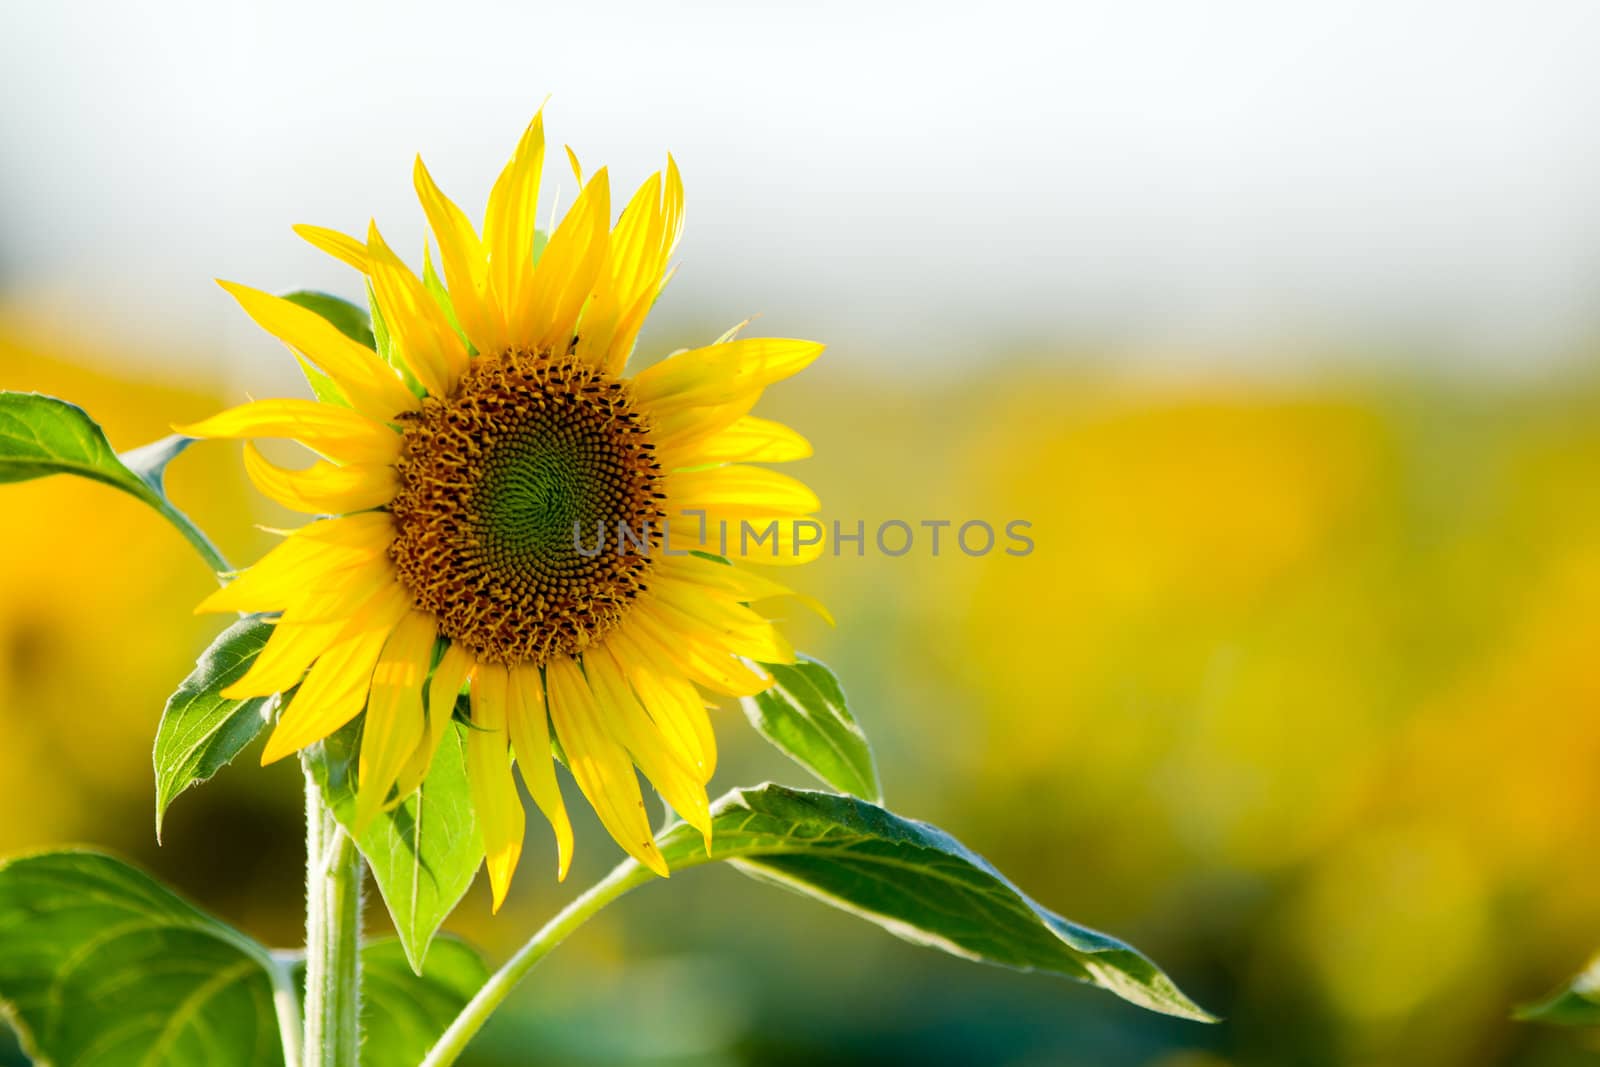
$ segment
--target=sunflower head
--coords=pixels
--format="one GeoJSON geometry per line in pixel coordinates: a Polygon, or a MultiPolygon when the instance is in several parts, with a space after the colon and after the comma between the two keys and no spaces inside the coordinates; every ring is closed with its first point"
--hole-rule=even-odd
{"type": "Polygon", "coordinates": [[[670,356],[629,377],[624,372],[647,313],[664,285],[683,219],[683,188],[674,162],[645,182],[614,221],[605,169],[586,180],[569,150],[583,192],[546,242],[534,230],[545,151],[542,116],[536,116],[492,188],[481,230],[439,190],[419,158],[413,177],[443,268],[443,282],[414,274],[370,227],[364,241],[315,226],[297,232],[364,275],[388,345],[381,355],[350,339],[308,309],[248,287],[224,283],[251,317],[332,382],[331,400],[256,400],[181,430],[197,437],[293,438],[319,457],[306,469],[280,469],[247,444],[245,469],[265,495],[314,517],[200,608],[274,614],[274,633],[246,676],[226,692],[240,698],[295,690],[267,745],[264,762],[298,751],[364,714],[358,777],[358,824],[422,782],[463,693],[468,694],[467,767],[498,909],[523,846],[523,815],[512,766],[555,831],[559,875],[565,876],[574,842],[550,751],[558,739],[572,777],[619,845],[661,875],[669,873],[653,843],[636,768],[685,820],[710,835],[706,787],[717,757],[706,697],[752,695],[771,683],[758,664],[792,662],[794,653],[761,607],[791,592],[742,564],[807,562],[821,550],[792,536],[793,524],[819,506],[806,486],[761,464],[805,458],[810,446],[790,429],[749,414],[766,386],[807,366],[822,346],[801,340],[732,338],[670,356]],[[778,535],[751,542],[723,531],[776,522],[778,535]]]}

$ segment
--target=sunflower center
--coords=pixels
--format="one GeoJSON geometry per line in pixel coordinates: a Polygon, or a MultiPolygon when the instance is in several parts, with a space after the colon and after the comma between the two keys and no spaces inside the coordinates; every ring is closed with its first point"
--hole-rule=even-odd
{"type": "Polygon", "coordinates": [[[418,607],[435,615],[442,634],[463,644],[480,659],[501,663],[543,662],[575,653],[597,641],[620,621],[648,574],[652,562],[619,533],[619,525],[647,544],[658,543],[661,526],[660,470],[646,426],[624,384],[569,356],[514,349],[497,356],[478,356],[450,398],[428,398],[405,427],[397,493],[390,506],[398,530],[389,554],[418,607]]]}

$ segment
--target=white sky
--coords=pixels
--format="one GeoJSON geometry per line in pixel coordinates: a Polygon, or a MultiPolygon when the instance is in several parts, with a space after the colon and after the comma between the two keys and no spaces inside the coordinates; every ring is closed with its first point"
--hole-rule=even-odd
{"type": "MultiPolygon", "coordinates": [[[[374,214],[399,247],[421,249],[421,219],[410,189],[411,155],[421,150],[441,183],[475,213],[532,109],[553,93],[546,127],[628,191],[672,149],[688,183],[689,228],[664,313],[720,326],[761,311],[766,332],[822,335],[874,362],[924,358],[960,363],[996,340],[1115,337],[1152,350],[1198,346],[1224,353],[1283,336],[1409,342],[1498,366],[1540,361],[1600,323],[1600,4],[1544,2],[937,4],[426,4],[8,4],[0,39],[0,284],[86,322],[129,320],[147,338],[197,336],[223,359],[263,350],[209,279],[222,274],[274,289],[310,285],[353,294],[350,273],[325,263],[287,230],[297,220],[358,229],[374,214]]],[[[573,186],[557,153],[545,185],[573,186]]]]}

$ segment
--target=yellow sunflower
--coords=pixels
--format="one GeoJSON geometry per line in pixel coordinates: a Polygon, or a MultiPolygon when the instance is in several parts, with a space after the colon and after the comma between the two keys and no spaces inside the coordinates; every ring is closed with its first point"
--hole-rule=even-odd
{"type": "Polygon", "coordinates": [[[464,732],[468,769],[497,911],[520,855],[525,824],[512,764],[555,832],[559,876],[569,868],[574,839],[552,762],[552,731],[574,780],[620,847],[663,877],[635,767],[688,823],[710,835],[706,787],[717,756],[705,693],[753,695],[771,684],[757,663],[792,662],[793,652],[763,608],[791,591],[738,563],[796,564],[820,553],[798,520],[817,511],[817,497],[799,481],[755,464],[805,458],[811,448],[794,430],[748,414],[766,386],[809,365],[823,346],[795,339],[731,339],[674,354],[629,377],[623,373],[644,319],[668,278],[666,266],[681,231],[684,193],[674,161],[645,181],[613,226],[606,170],[587,180],[568,149],[582,192],[546,242],[534,229],[545,146],[541,114],[535,117],[490,192],[482,235],[416,161],[414,182],[439,252],[444,281],[418,279],[371,226],[365,242],[314,226],[296,232],[366,275],[389,361],[299,305],[238,284],[222,283],[256,322],[326,374],[346,403],[300,399],[256,400],[180,430],[202,438],[292,438],[322,458],[305,470],[282,470],[246,444],[245,469],[264,495],[315,517],[200,606],[201,611],[274,613],[273,635],[230,698],[294,691],[263,753],[267,763],[312,745],[365,712],[358,769],[357,825],[418,787],[451,721],[458,695],[469,687],[472,728],[464,732]],[[742,521],[761,534],[776,522],[777,539],[740,536],[742,521]]]}

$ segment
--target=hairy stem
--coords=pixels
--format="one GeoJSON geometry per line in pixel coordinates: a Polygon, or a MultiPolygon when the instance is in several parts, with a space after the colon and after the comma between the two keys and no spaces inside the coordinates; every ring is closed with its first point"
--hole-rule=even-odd
{"type": "Polygon", "coordinates": [[[357,1067],[359,1062],[360,950],[363,862],[354,842],[333,817],[308,769],[306,797],[307,825],[307,930],[305,976],[306,981],[303,1067],[357,1067]]]}
{"type": "Polygon", "coordinates": [[[543,927],[489,979],[452,1023],[419,1067],[447,1067],[455,1062],[470,1041],[528,972],[568,936],[607,905],[637,886],[657,878],[654,874],[633,860],[627,860],[569,904],[543,927]]]}

